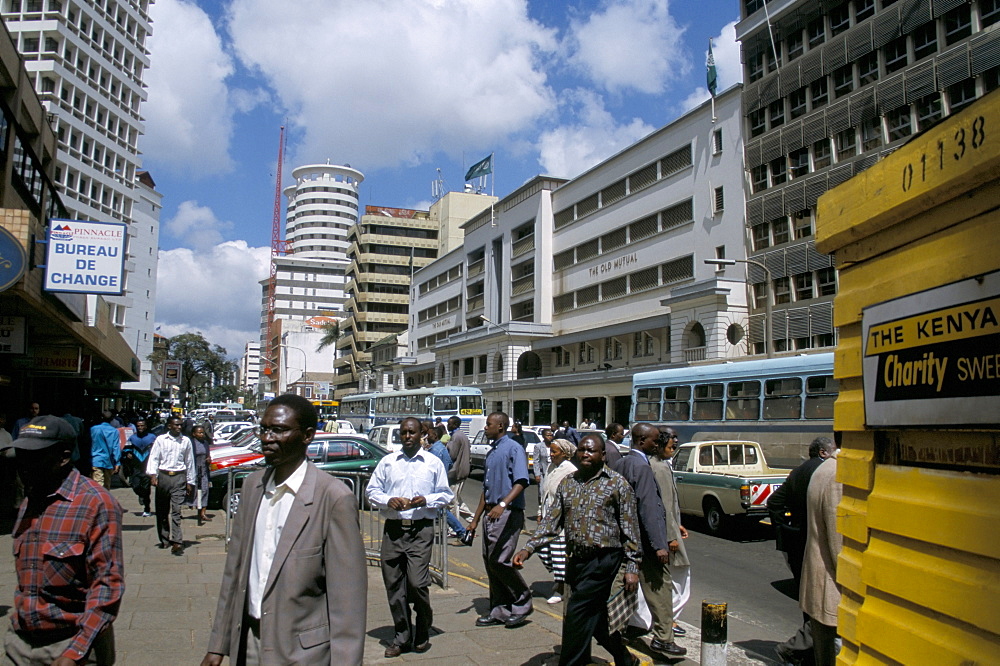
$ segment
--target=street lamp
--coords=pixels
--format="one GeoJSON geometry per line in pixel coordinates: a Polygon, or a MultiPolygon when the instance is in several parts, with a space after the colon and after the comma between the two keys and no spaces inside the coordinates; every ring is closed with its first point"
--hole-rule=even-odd
{"type": "MultiPolygon", "coordinates": [[[[509,374],[509,390],[510,418],[514,419],[514,377],[516,373],[516,367],[510,368],[505,368],[509,374]]],[[[492,321],[484,315],[480,315],[480,319],[489,326],[493,326],[500,329],[507,335],[509,344],[508,349],[512,352],[507,356],[512,357],[513,340],[511,332],[504,326],[492,321]]],[[[511,360],[509,357],[507,366],[511,366],[511,360]]]]}
{"type": "Polygon", "coordinates": [[[773,281],[771,272],[764,263],[750,259],[705,259],[703,263],[720,267],[735,265],[737,263],[751,264],[760,268],[765,272],[767,284],[767,290],[765,304],[765,346],[766,358],[773,358],[774,344],[772,324],[772,299],[771,294],[773,281]]]}
{"type": "MultiPolygon", "coordinates": [[[[279,348],[284,348],[295,349],[303,354],[303,371],[301,376],[295,381],[306,381],[308,372],[307,367],[307,355],[305,351],[299,347],[286,344],[283,342],[279,344],[279,348]]],[[[287,357],[285,360],[285,367],[287,372],[287,357]]],[[[286,380],[286,391],[289,384],[286,380]]],[[[282,340],[285,339],[283,335],[282,340]]]]}

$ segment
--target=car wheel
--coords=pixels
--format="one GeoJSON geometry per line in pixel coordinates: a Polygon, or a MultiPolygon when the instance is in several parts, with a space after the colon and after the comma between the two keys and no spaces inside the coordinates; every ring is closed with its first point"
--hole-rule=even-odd
{"type": "Polygon", "coordinates": [[[237,512],[239,506],[241,495],[241,491],[237,491],[229,495],[229,511],[231,516],[235,516],[237,512]]]}
{"type": "Polygon", "coordinates": [[[705,499],[703,508],[705,521],[709,532],[715,536],[720,536],[724,530],[727,517],[717,499],[709,497],[705,499]]]}

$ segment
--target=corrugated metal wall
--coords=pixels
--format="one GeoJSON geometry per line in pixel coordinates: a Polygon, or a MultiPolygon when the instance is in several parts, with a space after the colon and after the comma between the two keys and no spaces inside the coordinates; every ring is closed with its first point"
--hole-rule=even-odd
{"type": "Polygon", "coordinates": [[[993,93],[909,143],[893,155],[819,199],[817,247],[823,252],[836,254],[841,286],[834,304],[834,322],[840,331],[834,371],[842,390],[835,409],[835,429],[843,433],[838,476],[845,490],[838,514],[838,527],[845,538],[836,576],[843,592],[838,629],[845,643],[838,663],[962,664],[1000,664],[1000,473],[996,459],[986,471],[959,471],[881,463],[888,438],[901,447],[943,446],[997,453],[1000,430],[922,430],[866,431],[862,373],[862,308],[1000,269],[1000,95],[993,93]],[[960,130],[981,116],[993,131],[967,159],[944,162],[938,173],[903,192],[899,182],[907,164],[919,164],[923,155],[938,157],[939,141],[954,142],[960,130]]]}

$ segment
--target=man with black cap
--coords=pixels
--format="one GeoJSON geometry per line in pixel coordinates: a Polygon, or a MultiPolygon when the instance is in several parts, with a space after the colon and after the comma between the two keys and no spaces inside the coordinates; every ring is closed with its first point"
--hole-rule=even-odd
{"type": "Polygon", "coordinates": [[[22,427],[14,444],[18,472],[26,489],[15,526],[13,551],[18,582],[11,625],[4,642],[6,658],[15,665],[51,664],[55,666],[114,663],[114,639],[112,625],[119,611],[124,586],[121,507],[105,488],[75,471],[71,461],[76,432],[68,422],[55,416],[37,416],[22,427]]]}

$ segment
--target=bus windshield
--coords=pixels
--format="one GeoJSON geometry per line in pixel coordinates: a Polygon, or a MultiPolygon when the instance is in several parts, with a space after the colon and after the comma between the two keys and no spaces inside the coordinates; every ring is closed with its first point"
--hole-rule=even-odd
{"type": "Polygon", "coordinates": [[[441,414],[483,415],[482,397],[478,395],[439,395],[434,397],[433,404],[434,415],[441,414]]]}

